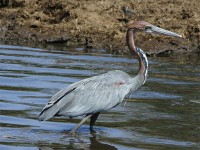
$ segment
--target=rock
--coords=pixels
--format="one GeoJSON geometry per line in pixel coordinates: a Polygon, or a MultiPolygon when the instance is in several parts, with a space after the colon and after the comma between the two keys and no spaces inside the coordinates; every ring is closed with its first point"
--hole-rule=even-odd
{"type": "Polygon", "coordinates": [[[64,43],[68,41],[69,41],[70,38],[66,35],[60,35],[62,36],[57,36],[51,37],[45,40],[46,43],[64,43]]]}

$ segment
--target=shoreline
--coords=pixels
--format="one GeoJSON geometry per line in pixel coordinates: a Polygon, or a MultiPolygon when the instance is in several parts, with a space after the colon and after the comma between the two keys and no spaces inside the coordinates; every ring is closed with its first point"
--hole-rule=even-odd
{"type": "Polygon", "coordinates": [[[113,53],[126,53],[127,49],[125,41],[125,31],[124,26],[128,20],[144,20],[152,24],[183,35],[184,39],[175,39],[163,36],[154,36],[143,34],[138,34],[135,40],[138,47],[142,48],[149,55],[165,54],[163,53],[171,54],[175,50],[179,53],[200,53],[200,21],[199,17],[200,11],[198,7],[200,5],[200,1],[196,0],[186,1],[182,0],[172,1],[168,1],[162,0],[158,2],[154,0],[132,2],[131,0],[124,1],[118,0],[114,3],[107,0],[103,1],[76,1],[70,0],[66,1],[62,0],[58,1],[54,0],[47,0],[41,1],[35,0],[31,1],[25,0],[9,0],[13,3],[5,5],[0,5],[1,9],[0,10],[0,37],[1,43],[24,43],[25,46],[37,45],[62,43],[67,46],[76,46],[81,45],[87,48],[105,49],[113,53]],[[122,8],[126,6],[135,12],[131,17],[123,13],[122,8]]]}

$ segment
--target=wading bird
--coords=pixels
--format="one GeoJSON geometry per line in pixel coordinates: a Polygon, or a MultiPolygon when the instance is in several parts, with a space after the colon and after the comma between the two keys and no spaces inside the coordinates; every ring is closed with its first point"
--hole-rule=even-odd
{"type": "Polygon", "coordinates": [[[104,74],[88,78],[72,84],[66,88],[60,91],[51,98],[48,103],[43,109],[39,116],[40,121],[47,120],[55,116],[67,116],[71,118],[84,115],[85,116],[83,119],[70,133],[75,133],[80,126],[88,119],[90,118],[90,129],[92,130],[95,122],[101,112],[106,111],[116,106],[124,100],[125,96],[138,90],[145,82],[147,77],[148,67],[148,62],[147,57],[143,51],[135,46],[134,41],[134,36],[136,32],[141,32],[162,34],[168,36],[181,37],[181,35],[174,33],[152,25],[149,23],[142,21],[133,21],[127,24],[126,42],[131,53],[137,57],[139,61],[139,67],[138,74],[134,77],[129,76],[128,74],[122,71],[118,70],[110,71],[104,74]]]}

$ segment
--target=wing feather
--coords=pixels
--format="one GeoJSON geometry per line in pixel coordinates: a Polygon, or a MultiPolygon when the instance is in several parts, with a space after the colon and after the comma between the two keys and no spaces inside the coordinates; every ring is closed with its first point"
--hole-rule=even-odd
{"type": "Polygon", "coordinates": [[[105,74],[100,75],[85,79],[75,83],[60,91],[51,98],[49,102],[44,108],[39,116],[39,120],[47,120],[57,114],[57,115],[61,115],[73,117],[98,112],[104,111],[110,109],[115,106],[123,100],[126,95],[130,92],[130,85],[128,81],[129,81],[130,77],[129,75],[121,71],[115,70],[117,71],[111,71],[105,74]],[[120,83],[119,82],[124,84],[117,84],[115,83],[120,83]]]}

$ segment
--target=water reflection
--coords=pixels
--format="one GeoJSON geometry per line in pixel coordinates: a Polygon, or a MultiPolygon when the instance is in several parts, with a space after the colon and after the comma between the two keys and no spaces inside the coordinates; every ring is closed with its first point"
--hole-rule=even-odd
{"type": "Polygon", "coordinates": [[[114,146],[113,146],[110,144],[103,143],[96,139],[96,136],[93,132],[90,137],[90,141],[88,143],[83,141],[84,140],[78,139],[78,140],[74,138],[75,139],[71,139],[69,143],[66,146],[62,145],[63,146],[54,145],[50,144],[49,146],[47,145],[43,146],[45,145],[38,145],[38,148],[41,150],[55,150],[59,148],[60,149],[74,149],[81,150],[79,149],[88,150],[119,150],[114,146]]]}
{"type": "Polygon", "coordinates": [[[117,150],[117,148],[111,145],[102,143],[97,140],[96,138],[96,134],[94,132],[90,134],[93,136],[90,137],[90,141],[91,145],[90,143],[90,149],[95,150],[99,149],[100,148],[103,150],[117,150]]]}
{"type": "Polygon", "coordinates": [[[199,122],[200,108],[199,110],[200,100],[200,77],[199,79],[200,71],[199,60],[189,63],[184,63],[184,61],[176,61],[172,58],[150,58],[150,66],[149,77],[145,85],[136,93],[129,96],[128,101],[124,107],[124,103],[108,112],[101,114],[96,124],[94,133],[90,133],[89,128],[87,123],[81,127],[77,137],[72,137],[67,134],[80,120],[79,118],[73,120],[66,118],[54,118],[49,121],[41,122],[37,120],[38,115],[51,96],[68,85],[79,80],[115,69],[122,70],[134,76],[138,68],[137,60],[128,58],[127,56],[116,56],[102,52],[95,53],[95,50],[85,53],[81,49],[68,51],[49,50],[28,48],[24,47],[0,46],[0,145],[0,149],[63,149],[105,149],[110,150],[121,149],[125,150],[134,149],[200,149],[199,137],[200,133],[199,122]]]}

